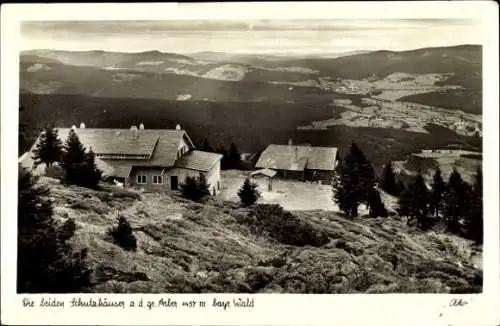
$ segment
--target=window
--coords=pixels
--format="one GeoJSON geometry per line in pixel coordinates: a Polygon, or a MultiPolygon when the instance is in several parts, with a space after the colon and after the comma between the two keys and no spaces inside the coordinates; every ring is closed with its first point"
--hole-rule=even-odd
{"type": "Polygon", "coordinates": [[[154,176],[153,177],[153,184],[162,184],[163,182],[162,176],[160,175],[156,175],[154,176]]]}
{"type": "Polygon", "coordinates": [[[147,182],[146,176],[144,175],[138,175],[137,178],[137,183],[140,184],[146,184],[147,182]]]}

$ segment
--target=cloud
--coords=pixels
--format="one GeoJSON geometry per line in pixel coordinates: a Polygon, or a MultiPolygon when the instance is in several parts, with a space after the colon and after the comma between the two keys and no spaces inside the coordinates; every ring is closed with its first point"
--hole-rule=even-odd
{"type": "Polygon", "coordinates": [[[481,38],[482,32],[478,22],[469,20],[432,19],[384,20],[355,20],[349,19],[321,20],[301,19],[297,20],[282,19],[278,20],[195,20],[145,21],[47,21],[25,22],[21,25],[22,49],[45,48],[72,50],[99,50],[133,52],[156,50],[181,53],[203,51],[265,53],[284,51],[292,53],[339,52],[357,50],[405,50],[431,46],[442,46],[464,44],[476,44],[481,38]]]}
{"type": "Polygon", "coordinates": [[[469,20],[435,19],[420,20],[416,19],[404,20],[345,20],[341,19],[331,20],[313,20],[309,19],[297,20],[283,20],[249,20],[245,21],[225,20],[181,20],[159,21],[47,21],[25,22],[21,25],[21,33],[26,35],[59,32],[61,31],[88,34],[133,33],[168,31],[206,31],[259,30],[328,30],[335,31],[352,30],[400,28],[444,26],[474,26],[477,22],[469,20]]]}

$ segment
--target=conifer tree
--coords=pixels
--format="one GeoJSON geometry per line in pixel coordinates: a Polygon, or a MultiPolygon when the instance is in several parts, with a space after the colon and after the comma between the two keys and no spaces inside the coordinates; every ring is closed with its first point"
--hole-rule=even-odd
{"type": "Polygon", "coordinates": [[[197,182],[195,177],[187,176],[185,179],[184,184],[183,182],[180,186],[183,197],[193,200],[198,200],[198,193],[197,182]]]}
{"type": "Polygon", "coordinates": [[[108,234],[112,236],[116,244],[126,250],[135,251],[137,247],[137,240],[134,234],[133,235],[133,230],[130,224],[125,217],[119,215],[118,220],[118,225],[108,230],[108,234]]]}
{"type": "Polygon", "coordinates": [[[37,142],[33,157],[35,167],[41,164],[46,164],[47,168],[50,168],[53,163],[60,161],[62,153],[62,143],[58,136],[58,132],[57,129],[49,128],[45,128],[41,133],[39,142],[37,142]]]}
{"type": "Polygon", "coordinates": [[[376,180],[375,172],[371,163],[367,159],[359,147],[354,143],[352,143],[350,153],[354,157],[356,168],[358,172],[358,177],[359,185],[362,195],[362,201],[366,203],[368,198],[375,186],[376,180]]]}
{"type": "Polygon", "coordinates": [[[358,206],[362,203],[370,204],[370,197],[375,189],[375,174],[372,165],[365,157],[361,150],[353,143],[348,154],[344,159],[340,160],[336,168],[336,172],[333,181],[333,200],[338,204],[340,209],[345,213],[347,217],[352,218],[358,216],[358,206]]]}
{"type": "Polygon", "coordinates": [[[80,185],[93,189],[97,189],[102,176],[102,171],[98,169],[95,160],[95,154],[91,149],[85,154],[84,163],[81,170],[80,174],[82,177],[80,180],[80,185]]]}
{"type": "Polygon", "coordinates": [[[78,136],[74,130],[70,130],[68,137],[64,144],[64,148],[62,158],[62,167],[64,168],[65,172],[64,180],[68,183],[73,184],[78,184],[81,178],[80,173],[85,162],[85,149],[83,145],[80,141],[78,136]]]}
{"type": "MultiPolygon", "coordinates": [[[[21,104],[19,107],[19,122],[18,141],[18,146],[20,151],[23,150],[25,139],[26,141],[26,125],[22,123],[21,124],[22,118],[22,112],[25,110],[23,106],[21,104]]],[[[21,154],[21,152],[18,153],[21,154]]]]}
{"type": "Polygon", "coordinates": [[[430,195],[424,180],[423,176],[419,173],[413,182],[401,194],[399,198],[399,204],[398,213],[402,216],[407,216],[409,225],[416,221],[417,226],[424,229],[428,224],[429,205],[430,201],[430,195]]]}
{"type": "Polygon", "coordinates": [[[375,188],[371,193],[368,200],[369,212],[370,217],[376,218],[377,217],[386,217],[388,216],[388,212],[381,198],[379,191],[375,188]]]}
{"type": "Polygon", "coordinates": [[[474,179],[473,190],[476,195],[481,198],[483,197],[483,178],[482,167],[480,166],[479,165],[476,169],[476,173],[474,179]]]}
{"type": "Polygon", "coordinates": [[[465,227],[466,235],[469,239],[474,240],[478,245],[483,243],[484,228],[483,215],[483,188],[482,171],[480,167],[478,167],[475,175],[473,184],[471,194],[469,198],[469,210],[467,216],[465,220],[465,227]]]}
{"type": "Polygon", "coordinates": [[[395,195],[399,197],[400,195],[406,188],[404,183],[400,175],[400,177],[397,183],[396,184],[396,193],[395,195]]]}
{"type": "Polygon", "coordinates": [[[241,157],[239,152],[235,144],[231,143],[228,155],[227,164],[228,162],[228,168],[231,169],[239,169],[240,167],[241,161],[241,157]]]}
{"type": "Polygon", "coordinates": [[[62,227],[60,232],[59,235],[60,240],[64,242],[70,239],[74,234],[76,230],[76,223],[74,219],[72,218],[68,218],[70,219],[66,220],[62,227]]]}
{"type": "Polygon", "coordinates": [[[64,180],[68,183],[90,188],[96,189],[103,173],[97,167],[95,161],[95,153],[90,149],[87,153],[84,147],[75,131],[71,130],[65,143],[62,158],[62,166],[65,172],[64,180]]]}
{"type": "Polygon", "coordinates": [[[348,156],[338,161],[333,180],[333,199],[339,206],[340,210],[344,212],[347,217],[351,219],[358,216],[358,207],[361,202],[359,191],[357,187],[358,182],[355,173],[353,173],[354,165],[352,157],[348,156]]]}
{"type": "Polygon", "coordinates": [[[74,221],[66,222],[62,227],[54,220],[52,202],[47,198],[50,194],[49,189],[38,183],[38,178],[34,176],[28,171],[19,165],[18,186],[18,231],[17,292],[22,293],[67,293],[81,291],[90,286],[90,278],[91,270],[87,267],[86,255],[87,249],[74,252],[68,241],[73,235],[75,230],[74,221]]]}
{"type": "Polygon", "coordinates": [[[383,190],[389,194],[396,196],[397,194],[395,175],[391,161],[384,166],[383,174],[381,179],[381,183],[380,185],[383,190]]]}
{"type": "Polygon", "coordinates": [[[435,172],[433,178],[433,182],[430,197],[431,204],[430,209],[432,214],[437,218],[441,212],[442,214],[444,201],[444,196],[446,189],[446,184],[443,180],[440,168],[438,167],[435,172]]]}
{"type": "Polygon", "coordinates": [[[411,216],[412,212],[412,208],[414,204],[414,201],[410,191],[409,187],[405,189],[404,189],[399,196],[398,201],[398,206],[397,211],[400,216],[404,216],[408,217],[411,216]]]}
{"type": "Polygon", "coordinates": [[[197,187],[199,192],[199,199],[202,199],[206,197],[206,196],[210,196],[210,187],[204,174],[202,173],[200,173],[198,177],[197,183],[197,187]]]}
{"type": "Polygon", "coordinates": [[[201,173],[198,178],[189,176],[185,178],[185,182],[181,184],[181,188],[182,194],[185,198],[195,201],[200,201],[206,197],[210,195],[209,186],[205,176],[201,173]]]}
{"type": "Polygon", "coordinates": [[[221,164],[221,168],[222,170],[226,170],[229,168],[228,165],[228,154],[225,148],[223,147],[219,147],[216,152],[222,155],[221,164]]]}
{"type": "Polygon", "coordinates": [[[459,172],[455,169],[453,169],[448,182],[445,197],[445,220],[447,227],[447,231],[458,235],[462,235],[462,222],[467,213],[468,200],[467,199],[469,192],[469,187],[463,180],[459,172]]]}
{"type": "Polygon", "coordinates": [[[242,186],[241,187],[238,192],[238,196],[239,196],[242,203],[246,205],[253,205],[259,199],[261,195],[258,189],[257,190],[258,187],[256,183],[251,182],[249,178],[246,178],[242,186]]]}
{"type": "Polygon", "coordinates": [[[201,148],[202,151],[210,152],[214,152],[213,148],[210,145],[207,138],[205,138],[201,148]]]}

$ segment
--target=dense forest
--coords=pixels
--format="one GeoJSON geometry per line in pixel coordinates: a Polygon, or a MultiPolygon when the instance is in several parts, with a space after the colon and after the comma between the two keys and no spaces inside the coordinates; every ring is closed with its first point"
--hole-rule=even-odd
{"type": "Polygon", "coordinates": [[[317,146],[338,146],[341,155],[347,150],[352,142],[355,141],[377,167],[391,160],[402,159],[409,153],[425,148],[440,148],[453,144],[460,144],[463,148],[480,149],[481,138],[461,136],[448,129],[435,125],[429,125],[427,134],[388,128],[358,128],[346,126],[334,126],[326,130],[297,130],[297,126],[331,117],[333,112],[341,110],[325,103],[310,104],[312,105],[261,102],[257,103],[233,102],[180,101],[98,98],[70,95],[44,95],[22,94],[19,101],[23,109],[20,114],[20,123],[25,126],[26,134],[25,139],[21,141],[19,149],[20,154],[29,148],[45,123],[67,127],[85,122],[87,127],[129,128],[142,122],[150,129],[174,128],[177,123],[187,130],[196,145],[200,146],[206,138],[214,148],[227,146],[233,141],[242,152],[257,152],[264,149],[269,143],[286,144],[290,138],[295,143],[305,143],[317,146]]]}

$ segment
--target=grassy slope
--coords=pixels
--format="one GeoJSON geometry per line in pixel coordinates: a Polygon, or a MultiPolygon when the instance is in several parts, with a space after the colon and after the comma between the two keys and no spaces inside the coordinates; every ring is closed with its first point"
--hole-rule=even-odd
{"type": "Polygon", "coordinates": [[[78,246],[89,247],[89,258],[94,270],[95,292],[274,292],[301,293],[356,293],[481,291],[482,272],[471,264],[472,248],[468,242],[457,237],[435,233],[423,233],[409,228],[397,219],[360,219],[349,221],[333,213],[314,211],[295,213],[300,218],[309,222],[329,235],[329,243],[321,247],[298,247],[279,243],[267,234],[255,232],[241,221],[248,215],[248,210],[229,203],[211,202],[204,205],[190,202],[163,194],[141,194],[110,188],[105,191],[96,191],[60,185],[55,180],[44,178],[43,182],[50,183],[58,218],[75,217],[78,227],[73,241],[78,246]],[[118,213],[124,215],[133,226],[138,242],[138,252],[128,252],[112,244],[105,231],[114,223],[118,213]]]}

